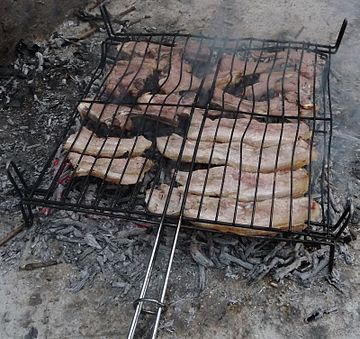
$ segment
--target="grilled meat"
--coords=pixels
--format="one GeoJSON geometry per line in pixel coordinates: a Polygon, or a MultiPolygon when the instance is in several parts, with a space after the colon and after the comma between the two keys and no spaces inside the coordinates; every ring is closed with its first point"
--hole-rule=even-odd
{"type": "MultiPolygon", "coordinates": [[[[201,141],[215,141],[219,142],[242,141],[246,144],[256,147],[263,145],[263,147],[278,145],[280,141],[283,143],[293,143],[296,137],[305,140],[310,139],[310,128],[304,123],[286,123],[282,124],[278,123],[263,123],[253,119],[240,118],[236,119],[221,118],[214,120],[206,118],[203,127],[200,138],[201,141]]],[[[186,138],[196,141],[199,135],[199,130],[202,124],[202,116],[200,112],[194,112],[193,118],[186,138]]]]}
{"type": "MultiPolygon", "coordinates": [[[[260,172],[266,173],[281,170],[297,169],[310,163],[310,146],[304,141],[300,139],[295,145],[292,143],[281,143],[278,156],[278,146],[274,146],[263,148],[253,147],[240,142],[222,143],[200,141],[195,155],[196,141],[190,140],[185,140],[180,136],[176,134],[172,134],[171,136],[157,137],[157,148],[164,156],[173,160],[177,160],[181,153],[181,145],[185,143],[181,161],[186,162],[192,162],[193,156],[196,163],[219,165],[223,165],[227,164],[237,168],[241,167],[242,170],[250,172],[257,172],[259,165],[259,158],[261,159],[260,172]]],[[[314,152],[312,159],[317,156],[314,152]]]]}
{"type": "MultiPolygon", "coordinates": [[[[271,61],[276,58],[276,62],[281,60],[285,62],[287,59],[287,63],[291,65],[300,65],[300,60],[302,65],[313,66],[315,63],[315,54],[304,51],[302,54],[302,51],[291,50],[289,51],[286,50],[282,51],[277,51],[279,52],[271,51],[263,51],[253,52],[252,55],[255,58],[267,59],[271,61]]],[[[318,56],[316,62],[319,64],[323,64],[325,61],[318,56]]]]}
{"type": "MultiPolygon", "coordinates": [[[[184,217],[193,218],[199,218],[203,220],[195,224],[204,227],[214,229],[219,231],[235,233],[241,235],[272,235],[269,231],[265,231],[246,228],[242,228],[220,225],[218,223],[227,223],[248,224],[260,227],[268,228],[272,227],[276,230],[290,230],[292,231],[304,229],[309,216],[308,209],[310,202],[310,216],[311,220],[317,220],[320,214],[320,207],[318,203],[306,197],[296,198],[278,198],[256,202],[256,204],[237,201],[233,198],[220,198],[187,194],[184,209],[184,217]]],[[[158,189],[148,190],[146,199],[148,209],[151,213],[160,214],[164,213],[166,199],[169,193],[169,186],[162,184],[158,189]]],[[[178,188],[174,188],[171,195],[169,207],[166,212],[167,215],[177,216],[180,212],[183,199],[183,194],[178,188]]]]}
{"type": "Polygon", "coordinates": [[[272,63],[266,63],[260,62],[258,63],[250,60],[244,61],[233,55],[224,54],[221,59],[220,66],[220,71],[228,72],[232,71],[233,72],[239,72],[243,75],[247,75],[256,74],[260,73],[267,72],[272,68],[272,63]]]}
{"type": "MultiPolygon", "coordinates": [[[[309,180],[307,171],[304,169],[300,169],[293,171],[280,171],[272,173],[259,173],[244,172],[229,166],[219,166],[208,169],[196,170],[192,172],[188,192],[197,195],[229,197],[237,198],[241,201],[256,201],[271,199],[274,195],[276,198],[289,196],[298,197],[302,196],[307,192],[309,180]],[[256,200],[255,197],[255,190],[256,192],[256,200]]],[[[183,193],[190,173],[179,171],[176,175],[176,180],[181,186],[177,189],[183,193]]]]}
{"type": "Polygon", "coordinates": [[[71,152],[68,155],[68,159],[75,170],[75,176],[81,177],[82,176],[93,176],[115,184],[130,185],[135,184],[143,179],[144,176],[154,165],[152,161],[142,157],[138,157],[127,159],[122,158],[120,159],[98,158],[86,155],[81,155],[77,153],[71,152]]]}
{"type": "Polygon", "coordinates": [[[182,63],[180,59],[176,62],[177,59],[173,59],[171,63],[167,72],[163,72],[163,77],[159,81],[160,91],[168,94],[177,93],[185,91],[195,91],[199,88],[201,83],[200,79],[195,76],[191,73],[191,66],[184,61],[182,63]]]}
{"type": "Polygon", "coordinates": [[[295,117],[299,116],[299,110],[300,112],[300,116],[307,116],[312,115],[312,112],[313,111],[299,108],[297,104],[283,100],[279,97],[272,98],[268,101],[252,101],[241,98],[227,93],[220,89],[215,89],[213,95],[211,102],[215,106],[229,110],[237,111],[241,111],[250,113],[252,112],[263,115],[268,115],[268,114],[276,116],[283,116],[283,103],[284,105],[284,116],[291,116],[295,117]]]}
{"type": "MultiPolygon", "coordinates": [[[[83,102],[78,105],[78,111],[83,118],[89,117],[93,121],[103,123],[110,127],[117,127],[124,130],[132,130],[133,126],[133,119],[144,117],[153,120],[158,120],[163,123],[177,126],[178,121],[176,113],[173,107],[163,107],[163,109],[159,106],[148,105],[148,109],[146,105],[140,105],[141,110],[136,109],[125,106],[113,104],[108,104],[94,103],[92,104],[83,102]]],[[[146,100],[150,95],[144,95],[138,101],[146,100]]]]}
{"type": "Polygon", "coordinates": [[[131,130],[133,125],[130,116],[131,114],[136,115],[144,114],[129,107],[113,104],[93,103],[81,102],[77,108],[79,112],[81,117],[90,119],[95,122],[103,123],[110,127],[112,126],[117,127],[124,130],[131,130]]]}
{"type": "Polygon", "coordinates": [[[313,85],[309,80],[302,76],[299,77],[297,73],[293,72],[288,72],[284,74],[283,72],[274,72],[269,74],[265,73],[261,74],[259,78],[259,82],[251,86],[246,87],[245,92],[245,97],[258,99],[268,95],[268,93],[283,94],[289,102],[296,103],[298,96],[298,89],[300,89],[300,104],[309,108],[312,107],[312,87],[313,85]],[[296,99],[294,102],[294,96],[296,99]]]}
{"type": "Polygon", "coordinates": [[[166,121],[173,124],[177,122],[179,116],[189,116],[191,111],[191,107],[186,107],[181,105],[192,105],[195,98],[195,93],[188,93],[184,95],[180,95],[175,93],[169,95],[157,94],[154,95],[149,93],[142,95],[138,100],[138,106],[142,111],[149,115],[151,115],[158,119],[166,121]],[[172,105],[174,106],[163,106],[166,104],[172,105]]]}
{"type": "Polygon", "coordinates": [[[99,137],[93,132],[84,127],[82,127],[80,131],[69,136],[65,143],[64,148],[70,151],[94,156],[105,157],[120,157],[128,153],[132,157],[141,155],[151,146],[152,142],[141,136],[128,139],[124,138],[109,137],[105,138],[99,137]]]}
{"type": "Polygon", "coordinates": [[[143,41],[132,41],[126,42],[118,45],[117,50],[129,56],[133,56],[136,55],[142,57],[147,57],[150,59],[155,59],[165,54],[166,55],[170,53],[172,48],[170,46],[143,41]]]}
{"type": "Polygon", "coordinates": [[[137,97],[146,90],[145,85],[148,80],[154,73],[156,69],[156,62],[142,62],[142,59],[136,58],[129,61],[125,61],[123,60],[119,62],[113,67],[106,80],[105,87],[107,93],[116,98],[122,98],[127,95],[137,97]]]}
{"type": "MultiPolygon", "coordinates": [[[[284,58],[281,57],[276,59],[275,61],[264,62],[256,61],[256,62],[249,60],[245,61],[240,59],[233,55],[228,55],[226,54],[222,56],[220,64],[220,71],[227,72],[237,73],[241,73],[242,76],[247,75],[267,73],[272,70],[283,70],[285,66],[292,65],[291,60],[286,61],[286,57],[284,58]]],[[[314,73],[312,68],[303,66],[299,71],[301,75],[308,79],[313,79],[314,73]]]]}

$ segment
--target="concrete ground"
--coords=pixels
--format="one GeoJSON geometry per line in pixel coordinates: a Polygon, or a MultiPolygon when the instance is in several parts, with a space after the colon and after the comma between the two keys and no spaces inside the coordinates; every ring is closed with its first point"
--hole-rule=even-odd
{"type": "MultiPolygon", "coordinates": [[[[350,21],[341,49],[333,58],[332,92],[334,100],[335,123],[333,160],[336,177],[336,186],[341,193],[349,193],[354,199],[355,205],[359,207],[358,192],[359,185],[358,170],[360,146],[359,110],[360,26],[360,7],[357,0],[335,1],[306,0],[302,1],[276,0],[263,1],[259,0],[200,0],[173,1],[140,0],[135,3],[138,10],[132,17],[148,14],[152,17],[136,26],[140,30],[149,27],[156,27],[159,31],[176,30],[209,34],[293,39],[299,33],[298,39],[326,43],[334,41],[344,17],[350,21]]],[[[360,285],[359,262],[360,246],[357,240],[349,245],[356,262],[352,265],[345,265],[341,259],[337,261],[337,269],[343,282],[343,288],[341,292],[321,278],[306,288],[289,279],[276,286],[266,279],[255,285],[248,286],[244,280],[231,278],[225,271],[207,270],[207,287],[200,293],[193,292],[191,300],[184,299],[177,291],[177,287],[189,280],[196,282],[195,277],[186,277],[184,268],[175,265],[177,281],[170,280],[168,298],[170,305],[159,334],[163,338],[360,338],[360,285]],[[315,322],[305,323],[303,319],[317,309],[330,309],[335,307],[338,311],[327,314],[315,322]]],[[[130,300],[122,300],[118,297],[116,289],[110,288],[99,279],[78,293],[70,293],[66,284],[76,268],[63,264],[31,271],[20,271],[17,265],[2,264],[2,273],[0,277],[0,338],[124,338],[133,310],[130,300]]],[[[131,2],[114,0],[109,9],[114,11],[127,7],[131,2]]]]}

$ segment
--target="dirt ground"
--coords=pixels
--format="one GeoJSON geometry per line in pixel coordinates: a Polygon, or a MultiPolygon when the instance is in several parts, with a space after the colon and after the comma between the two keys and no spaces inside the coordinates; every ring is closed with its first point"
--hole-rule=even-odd
{"type": "MultiPolygon", "coordinates": [[[[323,278],[316,279],[310,286],[300,286],[296,280],[288,279],[276,284],[268,278],[250,286],[243,277],[224,270],[206,269],[207,283],[204,290],[200,291],[197,287],[196,267],[186,251],[180,251],[175,254],[186,257],[187,265],[175,261],[167,296],[169,308],[161,324],[159,338],[360,338],[360,267],[358,258],[360,253],[360,241],[354,241],[349,244],[351,254],[355,259],[351,265],[345,263],[341,255],[335,265],[340,277],[342,289],[337,289],[323,278]],[[303,320],[319,309],[325,311],[323,318],[307,323],[303,320]]],[[[332,59],[332,92],[335,117],[333,145],[335,184],[340,195],[353,197],[355,212],[352,226],[356,233],[359,222],[359,177],[360,145],[359,100],[360,7],[357,0],[335,1],[306,0],[302,1],[276,0],[263,1],[257,0],[193,0],[160,2],[155,0],[135,1],[136,10],[129,18],[138,18],[146,14],[150,16],[132,28],[139,30],[176,31],[224,36],[281,38],[305,40],[327,43],[334,40],[344,18],[348,19],[349,25],[340,50],[332,59]]],[[[109,287],[100,277],[77,293],[69,291],[69,279],[77,273],[75,265],[61,264],[30,271],[20,270],[22,255],[22,251],[14,253],[13,259],[1,262],[0,289],[0,338],[125,338],[133,311],[132,302],[139,292],[135,289],[125,298],[120,298],[118,289],[109,287]]],[[[5,147],[1,160],[0,175],[4,177],[4,163],[11,155],[21,160],[28,144],[39,144],[42,153],[46,154],[47,146],[53,139],[53,131],[64,124],[60,113],[50,129],[45,122],[42,134],[30,137],[32,120],[39,120],[47,114],[38,109],[39,116],[27,115],[23,108],[33,100],[33,93],[22,93],[20,104],[7,107],[4,112],[11,115],[13,123],[11,131],[1,127],[0,141],[5,147]]],[[[70,84],[66,85],[54,76],[49,89],[58,93],[59,112],[74,105],[76,94],[70,84]]],[[[3,183],[4,195],[0,198],[2,218],[1,223],[14,223],[19,217],[15,208],[15,194],[3,183]]],[[[113,0],[109,7],[112,13],[117,13],[134,2],[113,0]]],[[[26,240],[26,231],[13,241],[26,240]]],[[[96,63],[86,61],[86,67],[92,69],[96,63]]],[[[3,115],[0,120],[4,124],[10,115],[3,115]]],[[[95,44],[93,53],[97,57],[99,46],[95,44]]],[[[24,157],[35,158],[35,154],[28,153],[24,157]]]]}

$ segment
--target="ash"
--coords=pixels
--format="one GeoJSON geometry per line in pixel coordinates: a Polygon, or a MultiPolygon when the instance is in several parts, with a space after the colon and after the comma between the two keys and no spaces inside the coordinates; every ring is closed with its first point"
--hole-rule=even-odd
{"type": "MultiPolygon", "coordinates": [[[[145,274],[147,262],[151,252],[156,230],[148,224],[139,224],[132,222],[123,222],[113,218],[99,217],[64,211],[58,211],[49,216],[38,214],[33,227],[19,237],[7,247],[1,248],[0,254],[4,266],[18,265],[22,270],[31,270],[61,263],[72,263],[76,269],[68,284],[68,290],[74,293],[78,292],[87,285],[91,285],[96,277],[105,282],[108,287],[117,289],[119,297],[127,299],[128,293],[132,297],[137,294],[145,274]]],[[[183,229],[178,243],[173,270],[175,275],[183,274],[186,266],[196,278],[196,283],[193,287],[193,292],[201,291],[207,286],[206,270],[223,270],[228,278],[246,280],[250,285],[267,276],[271,277],[274,284],[288,278],[296,281],[303,286],[309,286],[318,279],[325,277],[341,291],[341,285],[336,272],[329,278],[326,269],[329,261],[328,247],[280,242],[269,239],[255,239],[183,229]]],[[[156,294],[157,288],[161,285],[166,266],[165,264],[169,255],[174,229],[168,226],[164,232],[158,255],[155,278],[152,282],[151,292],[156,294]]],[[[354,259],[346,244],[337,245],[338,256],[343,256],[347,264],[352,265],[354,259]]]]}

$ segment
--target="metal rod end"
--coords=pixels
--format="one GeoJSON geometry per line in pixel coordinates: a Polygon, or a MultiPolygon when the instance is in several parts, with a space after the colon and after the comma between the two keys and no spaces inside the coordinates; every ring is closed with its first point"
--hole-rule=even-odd
{"type": "Polygon", "coordinates": [[[335,49],[333,53],[336,53],[341,43],[348,23],[348,19],[347,21],[346,17],[343,21],[342,25],[337,38],[335,45],[332,47],[335,49]]]}

